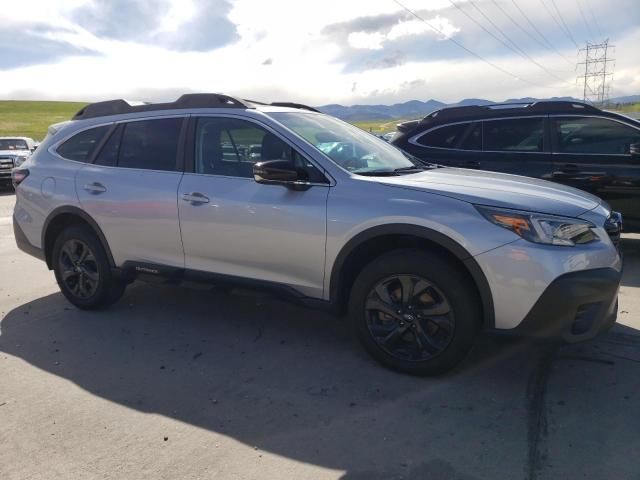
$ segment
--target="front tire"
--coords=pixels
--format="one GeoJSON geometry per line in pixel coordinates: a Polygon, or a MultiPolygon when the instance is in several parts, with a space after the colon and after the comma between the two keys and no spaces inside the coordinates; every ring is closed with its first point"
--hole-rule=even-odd
{"type": "Polygon", "coordinates": [[[452,369],[463,360],[473,345],[482,321],[480,302],[475,287],[461,267],[437,254],[417,249],[401,249],[384,254],[364,267],[354,282],[349,305],[350,316],[360,341],[368,352],[383,365],[398,371],[414,375],[437,375],[452,369]]]}
{"type": "Polygon", "coordinates": [[[88,310],[104,308],[114,303],[123,295],[126,285],[124,281],[113,276],[105,250],[97,236],[90,228],[79,225],[75,225],[66,228],[59,234],[55,241],[52,254],[52,263],[56,279],[61,291],[68,301],[79,308],[88,310]]]}

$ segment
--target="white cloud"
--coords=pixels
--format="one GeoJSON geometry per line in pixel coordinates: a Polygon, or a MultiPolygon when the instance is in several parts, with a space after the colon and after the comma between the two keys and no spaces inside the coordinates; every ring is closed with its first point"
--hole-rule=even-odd
{"type": "Polygon", "coordinates": [[[385,40],[388,37],[382,33],[378,32],[368,33],[370,32],[353,32],[348,35],[347,39],[350,46],[357,49],[362,49],[377,50],[382,49],[382,44],[385,40]]]}
{"type": "Polygon", "coordinates": [[[449,19],[439,16],[429,19],[425,19],[428,23],[415,19],[399,23],[393,26],[387,36],[387,40],[394,40],[406,36],[419,35],[425,33],[431,33],[435,34],[439,37],[449,38],[460,31],[460,28],[453,25],[449,19]],[[441,36],[437,31],[442,32],[441,36]]]}

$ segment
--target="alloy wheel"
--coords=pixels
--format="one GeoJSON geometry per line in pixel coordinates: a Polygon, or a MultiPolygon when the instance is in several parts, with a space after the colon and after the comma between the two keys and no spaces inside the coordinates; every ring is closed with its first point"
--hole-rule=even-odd
{"type": "Polygon", "coordinates": [[[98,286],[99,278],[97,263],[93,253],[87,244],[82,241],[75,239],[68,239],[62,246],[59,256],[60,273],[62,281],[68,290],[75,296],[82,299],[90,298],[96,291],[98,286]]]}
{"type": "Polygon", "coordinates": [[[431,359],[446,349],[453,337],[455,326],[454,316],[448,300],[442,291],[431,282],[419,276],[411,274],[398,274],[386,278],[376,284],[371,290],[366,299],[365,306],[366,323],[371,336],[382,350],[396,358],[409,361],[422,361],[431,359]]]}

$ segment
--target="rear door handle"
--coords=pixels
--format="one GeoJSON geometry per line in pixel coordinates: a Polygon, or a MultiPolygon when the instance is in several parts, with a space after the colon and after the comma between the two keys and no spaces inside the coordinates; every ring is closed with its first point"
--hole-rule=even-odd
{"type": "Polygon", "coordinates": [[[89,193],[95,195],[97,195],[106,192],[107,190],[105,186],[98,182],[91,182],[93,183],[85,184],[83,188],[83,189],[89,193]]]}
{"type": "Polygon", "coordinates": [[[467,161],[465,161],[458,164],[459,167],[466,168],[479,168],[480,166],[480,162],[471,160],[467,161]]]}
{"type": "Polygon", "coordinates": [[[182,201],[188,202],[192,205],[197,205],[209,203],[210,199],[205,195],[201,193],[197,192],[190,193],[186,193],[182,195],[182,201]]]}
{"type": "Polygon", "coordinates": [[[560,167],[560,170],[566,173],[575,173],[579,172],[579,168],[577,165],[573,164],[565,164],[560,167]]]}

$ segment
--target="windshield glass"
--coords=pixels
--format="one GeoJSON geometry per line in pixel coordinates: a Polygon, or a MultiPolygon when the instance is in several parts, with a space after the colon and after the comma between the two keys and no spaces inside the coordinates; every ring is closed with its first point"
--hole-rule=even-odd
{"type": "Polygon", "coordinates": [[[366,175],[379,174],[397,174],[401,171],[408,173],[424,169],[425,165],[403,153],[398,149],[370,134],[356,127],[329,116],[315,114],[279,112],[269,114],[274,118],[312,144],[339,166],[353,173],[366,175]]]}
{"type": "Polygon", "coordinates": [[[28,146],[25,140],[19,139],[0,139],[0,150],[28,150],[28,146]]]}

